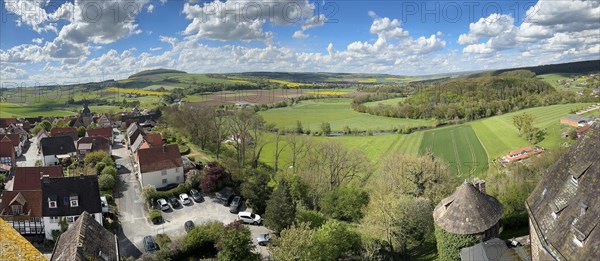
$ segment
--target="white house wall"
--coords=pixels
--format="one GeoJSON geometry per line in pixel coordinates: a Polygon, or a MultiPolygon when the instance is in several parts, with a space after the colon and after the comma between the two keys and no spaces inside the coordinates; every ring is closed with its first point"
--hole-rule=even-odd
{"type": "Polygon", "coordinates": [[[163,176],[161,171],[149,172],[140,174],[140,179],[142,186],[150,184],[158,188],[166,186],[168,184],[174,183],[178,184],[184,182],[184,178],[183,167],[175,168],[166,170],[166,175],[163,176]],[[167,179],[167,182],[165,183],[162,182],[163,179],[167,179]]]}

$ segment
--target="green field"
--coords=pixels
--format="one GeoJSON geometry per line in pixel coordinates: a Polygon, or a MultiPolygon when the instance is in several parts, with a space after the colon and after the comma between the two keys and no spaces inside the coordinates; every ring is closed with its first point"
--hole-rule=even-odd
{"type": "Polygon", "coordinates": [[[155,91],[161,88],[163,88],[167,91],[171,91],[175,89],[182,88],[178,86],[166,85],[149,85],[151,86],[144,87],[143,90],[151,91],[155,91]]]}
{"type": "Polygon", "coordinates": [[[39,103],[30,104],[22,103],[24,104],[8,103],[0,103],[0,117],[24,117],[47,116],[66,116],[75,115],[75,113],[68,109],[64,108],[64,105],[53,104],[51,103],[47,104],[43,104],[39,103]]]}
{"type": "Polygon", "coordinates": [[[319,131],[321,123],[328,122],[331,124],[332,131],[341,131],[346,125],[353,129],[366,130],[390,130],[394,128],[400,128],[404,126],[431,126],[434,120],[418,120],[393,118],[371,115],[354,111],[350,106],[350,99],[344,98],[325,98],[319,99],[302,101],[297,105],[290,107],[281,108],[268,110],[260,113],[268,123],[273,123],[280,128],[295,128],[297,121],[301,121],[304,128],[313,131],[319,131]]]}
{"type": "Polygon", "coordinates": [[[560,84],[556,81],[561,80],[570,80],[579,75],[580,74],[566,73],[556,73],[554,74],[548,74],[538,75],[537,77],[548,83],[558,90],[568,89],[569,90],[578,90],[583,89],[582,87],[577,85],[577,83],[581,81],[581,79],[577,79],[573,82],[565,85],[560,84]]]}
{"type": "Polygon", "coordinates": [[[539,145],[545,148],[555,148],[567,141],[560,137],[562,127],[558,120],[563,116],[569,115],[572,110],[588,106],[591,104],[577,103],[575,104],[565,104],[541,107],[527,109],[516,112],[494,117],[484,119],[468,123],[474,130],[486,150],[489,160],[494,159],[514,149],[530,145],[526,140],[518,136],[518,132],[512,122],[514,115],[526,112],[533,114],[535,117],[534,125],[539,128],[547,131],[545,138],[539,145]]]}
{"type": "MultiPolygon", "coordinates": [[[[338,141],[344,144],[348,147],[358,149],[364,152],[367,157],[372,163],[377,164],[383,156],[394,152],[412,154],[418,154],[421,141],[423,137],[423,132],[418,132],[407,135],[396,134],[373,136],[347,136],[337,137],[307,136],[305,137],[316,141],[329,140],[338,141]]],[[[274,140],[275,134],[264,134],[268,143],[265,146],[261,155],[261,161],[270,165],[274,164],[275,145],[274,140]]],[[[283,166],[289,166],[291,154],[289,148],[285,148],[280,158],[280,168],[283,166]]],[[[285,146],[286,137],[282,136],[279,146],[285,146]]]]}
{"type": "Polygon", "coordinates": [[[472,177],[485,172],[488,168],[488,159],[485,151],[473,129],[468,125],[454,126],[424,131],[423,138],[419,149],[420,155],[430,151],[436,156],[441,158],[447,162],[452,172],[466,178],[472,177]]]}
{"type": "Polygon", "coordinates": [[[396,98],[379,101],[364,103],[364,105],[369,107],[374,106],[372,107],[379,105],[377,104],[396,106],[394,105],[398,105],[398,104],[406,99],[406,97],[399,97],[401,98],[396,98]]]}

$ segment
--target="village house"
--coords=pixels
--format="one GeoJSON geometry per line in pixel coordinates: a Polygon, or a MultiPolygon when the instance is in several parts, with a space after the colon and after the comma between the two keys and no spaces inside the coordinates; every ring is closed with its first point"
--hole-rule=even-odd
{"type": "Polygon", "coordinates": [[[136,153],[138,149],[144,148],[159,147],[163,145],[162,136],[158,133],[147,133],[144,135],[139,135],[135,142],[131,145],[130,149],[131,149],[133,153],[136,153]]]}
{"type": "Polygon", "coordinates": [[[13,180],[13,186],[12,191],[3,191],[0,204],[0,217],[23,235],[44,235],[44,225],[42,219],[42,200],[41,177],[63,177],[62,167],[58,166],[52,166],[50,167],[17,167],[15,173],[13,180]]]}
{"type": "Polygon", "coordinates": [[[112,124],[110,119],[108,115],[109,114],[101,114],[96,121],[96,125],[102,127],[112,127],[112,124]]]}
{"type": "Polygon", "coordinates": [[[526,159],[532,156],[543,152],[544,151],[541,147],[535,146],[527,146],[529,147],[519,148],[514,150],[510,152],[506,155],[498,158],[498,161],[503,164],[508,163],[514,162],[526,159]]]}
{"type": "Polygon", "coordinates": [[[93,121],[92,114],[87,104],[84,104],[83,110],[77,118],[71,121],[70,120],[69,126],[77,128],[82,126],[85,127],[89,126],[93,121]]]}
{"type": "Polygon", "coordinates": [[[183,163],[179,151],[179,147],[173,144],[156,147],[139,149],[135,155],[138,168],[138,174],[142,187],[149,184],[155,186],[156,188],[160,188],[172,183],[180,183],[184,182],[184,176],[183,163]]]}
{"type": "Polygon", "coordinates": [[[0,172],[10,172],[16,165],[16,155],[15,148],[13,142],[6,136],[1,139],[0,140],[0,172]]]}
{"type": "Polygon", "coordinates": [[[42,181],[42,213],[46,239],[53,239],[53,231],[60,231],[60,226],[59,222],[64,219],[70,227],[83,212],[86,211],[91,214],[98,223],[102,224],[102,211],[98,183],[98,177],[95,175],[86,176],[82,175],[74,177],[52,178],[44,177],[42,181]]]}
{"type": "Polygon", "coordinates": [[[111,146],[114,141],[113,129],[110,127],[104,127],[102,128],[88,129],[86,132],[86,137],[103,137],[109,140],[111,144],[111,146]]]}
{"type": "Polygon", "coordinates": [[[529,224],[532,260],[600,260],[600,207],[600,192],[598,188],[598,180],[600,180],[600,150],[600,124],[596,123],[592,125],[584,135],[544,173],[540,181],[530,195],[525,204],[529,217],[529,224]]]}
{"type": "Polygon", "coordinates": [[[129,148],[130,148],[140,135],[145,135],[145,134],[142,128],[136,123],[133,123],[127,128],[126,132],[128,143],[129,148]]]}
{"type": "Polygon", "coordinates": [[[77,140],[79,138],[78,136],[77,129],[75,128],[52,128],[50,132],[50,136],[52,137],[65,136],[71,137],[73,142],[77,140]]]}
{"type": "Polygon", "coordinates": [[[88,152],[105,151],[108,155],[112,155],[112,147],[111,142],[107,139],[103,137],[99,136],[93,137],[84,137],[80,138],[77,142],[77,151],[78,157],[81,161],[88,152]]]}
{"type": "Polygon", "coordinates": [[[0,134],[0,140],[9,141],[11,142],[15,152],[16,157],[20,157],[22,154],[26,139],[25,140],[18,134],[14,134],[10,133],[8,134],[0,134]]]}
{"type": "Polygon", "coordinates": [[[49,137],[49,136],[45,129],[42,128],[35,136],[34,139],[35,137],[36,146],[37,144],[38,148],[40,147],[40,143],[41,139],[46,138],[44,137],[49,137]]]}
{"type": "Polygon", "coordinates": [[[10,126],[12,124],[17,124],[17,119],[15,118],[0,118],[0,128],[6,128],[10,126]]]}
{"type": "Polygon", "coordinates": [[[99,260],[116,261],[120,259],[118,247],[118,241],[116,235],[107,230],[99,223],[85,210],[70,228],[62,234],[60,236],[52,253],[51,261],[76,261],[99,260]]]}
{"type": "Polygon", "coordinates": [[[71,137],[67,136],[59,136],[57,137],[47,137],[42,139],[40,143],[40,149],[42,162],[43,166],[58,165],[61,159],[69,158],[76,155],[76,149],[74,143],[71,137]]]}
{"type": "Polygon", "coordinates": [[[595,117],[589,116],[585,116],[571,115],[569,116],[565,116],[559,119],[561,124],[570,126],[575,127],[582,127],[586,125],[591,125],[596,119],[595,117]]]}

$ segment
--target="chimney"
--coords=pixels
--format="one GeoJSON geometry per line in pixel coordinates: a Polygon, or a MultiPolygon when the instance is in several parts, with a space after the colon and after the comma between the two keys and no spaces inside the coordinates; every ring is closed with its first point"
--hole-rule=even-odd
{"type": "Polygon", "coordinates": [[[486,184],[484,180],[481,180],[477,178],[473,181],[473,185],[481,192],[485,194],[486,194],[486,184]]]}

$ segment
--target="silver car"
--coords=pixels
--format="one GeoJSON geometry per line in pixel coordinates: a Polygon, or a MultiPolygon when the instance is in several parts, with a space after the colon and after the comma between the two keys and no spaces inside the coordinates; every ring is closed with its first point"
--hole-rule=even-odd
{"type": "Polygon", "coordinates": [[[161,198],[157,200],[158,205],[160,206],[161,210],[165,211],[170,209],[170,207],[166,200],[161,198]]]}
{"type": "Polygon", "coordinates": [[[186,205],[191,204],[192,203],[190,198],[186,193],[182,193],[179,196],[179,198],[182,202],[185,206],[186,205]]]}

